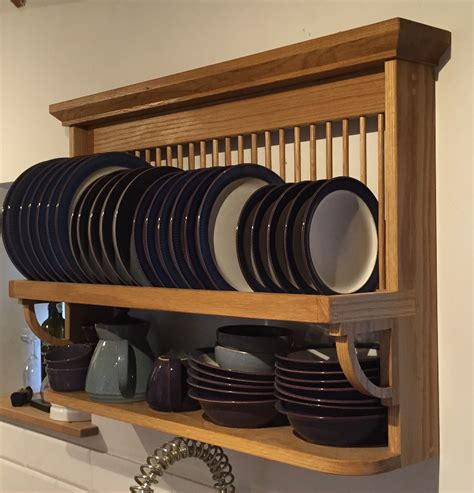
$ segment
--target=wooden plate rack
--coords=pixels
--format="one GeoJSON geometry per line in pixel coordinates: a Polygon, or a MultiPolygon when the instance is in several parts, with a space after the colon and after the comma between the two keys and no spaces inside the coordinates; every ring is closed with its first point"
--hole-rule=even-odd
{"type": "Polygon", "coordinates": [[[289,182],[348,174],[368,183],[380,200],[379,236],[380,289],[374,293],[334,296],[225,292],[24,281],[10,281],[10,294],[24,305],[25,317],[33,332],[55,345],[77,340],[79,324],[104,316],[105,307],[124,307],[325,324],[336,341],[338,355],[347,378],[362,392],[382,398],[389,411],[388,447],[346,449],[313,445],[296,438],[288,427],[256,430],[238,430],[219,427],[204,420],[201,413],[157,414],[143,404],[101,404],[90,401],[83,393],[61,394],[50,392],[47,397],[53,402],[159,430],[180,434],[251,454],[320,471],[349,475],[374,474],[421,461],[438,454],[438,419],[435,186],[435,69],[450,45],[450,32],[402,19],[391,20],[158,79],[52,105],[49,112],[70,128],[70,155],[116,150],[132,152],[157,166],[167,164],[189,169],[242,162],[258,162],[276,171],[289,182]],[[379,332],[382,357],[382,387],[375,386],[365,377],[354,356],[354,337],[364,332],[379,332]],[[60,300],[67,303],[66,340],[57,340],[42,333],[34,313],[35,303],[60,300]],[[358,160],[349,152],[354,145],[358,147],[358,160]]]}

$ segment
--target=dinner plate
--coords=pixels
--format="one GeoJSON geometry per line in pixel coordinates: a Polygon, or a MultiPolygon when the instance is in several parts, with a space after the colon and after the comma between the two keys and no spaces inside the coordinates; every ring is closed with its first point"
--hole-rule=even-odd
{"type": "Polygon", "coordinates": [[[255,191],[249,198],[242,209],[238,222],[237,229],[237,234],[236,238],[238,259],[240,268],[247,282],[253,291],[260,292],[269,291],[269,288],[264,285],[256,269],[255,262],[251,246],[251,239],[253,223],[258,207],[267,194],[276,187],[274,185],[267,185],[255,191]]]}
{"type": "Polygon", "coordinates": [[[148,163],[127,153],[113,152],[76,159],[72,161],[68,170],[61,178],[51,200],[52,207],[49,212],[47,224],[49,236],[49,247],[55,251],[57,256],[66,267],[74,281],[79,282],[85,282],[86,278],[80,266],[75,263],[69,239],[69,232],[70,218],[75,204],[88,185],[103,175],[119,169],[134,169],[148,167],[148,163]]]}
{"type": "Polygon", "coordinates": [[[28,187],[30,183],[35,182],[41,174],[44,167],[53,162],[58,162],[58,159],[51,160],[39,163],[24,171],[15,181],[10,187],[5,197],[3,205],[2,224],[2,235],[6,251],[13,264],[22,275],[29,279],[40,279],[39,274],[31,263],[29,258],[24,250],[20,239],[19,224],[19,214],[25,195],[25,191],[28,187]]]}
{"type": "Polygon", "coordinates": [[[226,169],[222,167],[207,168],[207,171],[204,175],[200,176],[200,180],[188,201],[184,212],[183,252],[187,264],[190,270],[199,278],[205,289],[214,290],[215,286],[207,272],[200,262],[197,247],[197,242],[196,225],[200,207],[204,196],[217,175],[226,169]]]}
{"type": "Polygon", "coordinates": [[[107,182],[117,176],[126,173],[126,170],[118,170],[110,173],[99,178],[88,187],[82,196],[77,208],[76,220],[71,223],[71,242],[74,251],[76,245],[78,249],[78,260],[83,269],[93,276],[94,282],[104,284],[110,283],[102,271],[102,269],[97,269],[97,265],[92,257],[91,246],[89,239],[89,221],[92,209],[95,199],[107,182]]]}
{"type": "Polygon", "coordinates": [[[285,225],[284,248],[285,255],[291,275],[299,288],[306,294],[314,294],[319,292],[315,286],[311,275],[303,261],[303,246],[300,235],[305,207],[305,206],[318,190],[327,180],[318,180],[304,185],[295,198],[291,201],[283,220],[285,225]]]}
{"type": "Polygon", "coordinates": [[[302,291],[298,286],[290,271],[285,253],[284,242],[286,229],[285,218],[291,205],[292,201],[296,196],[309,182],[305,181],[289,185],[276,200],[270,209],[269,214],[267,236],[266,234],[267,245],[266,249],[268,256],[268,262],[278,284],[282,286],[285,291],[291,293],[301,293],[302,291]]]}
{"type": "Polygon", "coordinates": [[[271,292],[286,292],[278,282],[274,273],[270,266],[269,257],[269,253],[267,249],[268,243],[267,239],[269,226],[269,220],[271,208],[275,202],[289,186],[287,183],[273,188],[260,202],[257,207],[253,218],[250,237],[250,244],[256,272],[261,280],[263,285],[271,292]]]}
{"type": "Polygon", "coordinates": [[[132,284],[142,285],[143,284],[149,284],[148,280],[144,281],[142,275],[134,276],[135,269],[132,269],[131,262],[131,256],[133,244],[131,240],[134,216],[139,202],[151,181],[166,175],[180,171],[182,171],[174,167],[164,166],[147,168],[130,180],[118,198],[116,202],[112,223],[112,236],[115,259],[115,268],[120,276],[124,278],[128,276],[132,284]]]}
{"type": "Polygon", "coordinates": [[[202,200],[197,221],[197,241],[199,260],[211,279],[216,289],[248,291],[252,290],[241,271],[238,260],[236,234],[239,216],[246,201],[256,190],[268,184],[280,184],[284,181],[276,174],[265,167],[253,164],[242,164],[240,165],[227,167],[213,181],[202,200]]]}
{"type": "Polygon", "coordinates": [[[168,287],[173,286],[173,282],[169,277],[167,271],[160,262],[156,250],[156,237],[155,233],[156,225],[156,219],[163,200],[166,195],[168,190],[172,183],[179,175],[175,174],[170,174],[160,178],[150,185],[144,194],[138,205],[134,218],[134,226],[133,231],[136,253],[139,264],[144,273],[153,286],[164,287],[168,287]]]}
{"type": "Polygon", "coordinates": [[[358,180],[348,177],[338,177],[327,181],[317,192],[306,206],[300,231],[300,240],[303,246],[303,260],[305,267],[310,273],[317,290],[325,294],[345,294],[372,291],[376,289],[378,281],[378,236],[377,232],[378,206],[376,198],[367,186],[358,180]]]}
{"type": "MultiPolygon", "coordinates": [[[[132,285],[136,284],[133,278],[126,269],[121,269],[119,264],[116,260],[114,244],[114,237],[115,233],[114,226],[114,217],[118,202],[124,191],[133,180],[141,175],[146,169],[137,169],[128,171],[114,182],[105,199],[100,213],[99,230],[100,245],[102,250],[102,259],[103,267],[110,276],[118,280],[120,284],[128,285],[132,285]]],[[[130,230],[128,233],[128,240],[130,235],[130,230]]]]}

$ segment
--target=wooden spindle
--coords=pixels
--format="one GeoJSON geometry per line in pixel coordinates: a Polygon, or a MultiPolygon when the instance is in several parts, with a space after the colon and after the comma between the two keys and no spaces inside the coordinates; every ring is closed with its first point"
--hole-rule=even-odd
{"type": "Polygon", "coordinates": [[[177,165],[179,169],[183,169],[183,147],[180,143],[177,147],[177,165]]]}
{"type": "Polygon", "coordinates": [[[218,139],[213,139],[212,142],[212,165],[215,166],[219,166],[219,143],[218,139]]]}
{"type": "Polygon", "coordinates": [[[161,148],[157,147],[155,150],[155,164],[156,166],[160,166],[161,165],[162,157],[161,152],[161,148]]]}
{"type": "Polygon", "coordinates": [[[316,125],[312,123],[309,127],[310,131],[310,140],[309,144],[310,148],[310,180],[317,180],[317,169],[316,146],[316,125]]]}
{"type": "Polygon", "coordinates": [[[379,288],[383,290],[386,286],[385,273],[385,165],[384,156],[385,152],[384,135],[385,126],[383,114],[378,114],[378,218],[379,262],[379,288]]]}
{"type": "Polygon", "coordinates": [[[329,179],[333,177],[333,152],[332,131],[332,122],[326,122],[326,178],[329,179]]]}
{"type": "Polygon", "coordinates": [[[200,168],[205,168],[206,166],[206,142],[204,141],[200,141],[200,168]]]}
{"type": "Polygon", "coordinates": [[[301,182],[301,140],[300,127],[294,127],[294,182],[301,182]]]}
{"type": "Polygon", "coordinates": [[[228,166],[232,164],[231,144],[231,140],[230,137],[226,137],[225,140],[225,165],[228,166]]]}
{"type": "Polygon", "coordinates": [[[271,132],[269,131],[265,131],[264,138],[265,136],[265,167],[271,169],[272,167],[272,159],[271,138],[271,132]]]}
{"type": "Polygon", "coordinates": [[[149,164],[151,161],[151,151],[150,149],[146,149],[145,152],[145,159],[149,164]]]}
{"type": "Polygon", "coordinates": [[[167,146],[166,149],[166,160],[167,166],[172,166],[172,148],[171,146],[167,146]]]}
{"type": "Polygon", "coordinates": [[[251,136],[251,159],[252,163],[257,164],[258,160],[257,143],[257,135],[256,133],[252,133],[251,136]]]}
{"type": "Polygon", "coordinates": [[[244,163],[244,139],[242,135],[238,135],[238,164],[240,164],[244,163]]]}
{"type": "Polygon", "coordinates": [[[195,169],[195,148],[194,143],[189,143],[188,156],[188,166],[190,170],[195,169]]]}
{"type": "Polygon", "coordinates": [[[361,116],[360,119],[360,179],[365,185],[367,182],[367,156],[366,141],[367,143],[366,136],[366,116],[361,116]]]}
{"type": "Polygon", "coordinates": [[[285,134],[285,130],[283,129],[279,129],[279,165],[280,171],[279,171],[281,179],[285,180],[286,176],[286,151],[285,134]]]}
{"type": "Polygon", "coordinates": [[[349,176],[349,119],[342,119],[342,134],[343,156],[343,176],[349,176]]]}

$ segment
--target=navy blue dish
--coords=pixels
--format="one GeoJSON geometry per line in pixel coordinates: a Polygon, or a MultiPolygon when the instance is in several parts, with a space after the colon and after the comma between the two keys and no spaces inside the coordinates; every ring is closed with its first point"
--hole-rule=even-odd
{"type": "Polygon", "coordinates": [[[113,216],[112,227],[113,232],[112,237],[115,256],[115,267],[119,275],[124,277],[128,275],[133,284],[141,285],[141,280],[133,274],[131,267],[131,239],[135,212],[140,200],[152,181],[163,176],[181,171],[175,167],[163,166],[145,169],[129,182],[117,199],[113,216]]]}
{"type": "Polygon", "coordinates": [[[225,167],[223,172],[216,177],[205,194],[199,209],[198,217],[196,226],[197,246],[198,255],[203,269],[207,271],[208,275],[216,289],[233,291],[235,290],[222,276],[216,263],[213,252],[211,239],[209,237],[209,233],[211,225],[211,218],[216,215],[215,206],[219,198],[234,181],[246,178],[255,178],[263,181],[269,184],[282,184],[283,180],[274,172],[262,166],[251,164],[239,164],[241,165],[225,167]]]}
{"type": "Polygon", "coordinates": [[[251,245],[251,235],[255,214],[261,202],[268,193],[275,188],[275,185],[267,185],[257,190],[249,197],[242,210],[239,218],[236,238],[238,259],[241,270],[247,282],[253,291],[260,292],[266,292],[270,289],[264,285],[259,278],[257,273],[253,266],[254,260],[251,245]]]}

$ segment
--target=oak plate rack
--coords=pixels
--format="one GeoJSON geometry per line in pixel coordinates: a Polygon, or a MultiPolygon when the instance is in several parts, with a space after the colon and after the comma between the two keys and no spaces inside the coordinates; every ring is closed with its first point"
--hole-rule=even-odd
{"type": "Polygon", "coordinates": [[[230,292],[62,283],[19,280],[10,281],[10,296],[22,302],[28,326],[45,341],[58,345],[78,340],[80,324],[103,317],[109,306],[326,324],[330,335],[335,338],[338,356],[346,376],[359,391],[381,398],[389,411],[387,447],[341,448],[311,445],[295,437],[289,427],[252,430],[222,428],[204,420],[201,411],[171,414],[151,411],[145,403],[123,404],[101,404],[90,401],[85,393],[47,393],[49,401],[161,431],[182,435],[257,456],[323,472],[350,475],[378,474],[438,455],[438,419],[435,184],[435,70],[450,45],[450,32],[398,18],[158,79],[52,105],[49,112],[70,128],[70,155],[110,151],[131,151],[157,166],[167,164],[189,169],[248,161],[264,163],[289,181],[350,174],[370,183],[379,200],[379,248],[380,288],[374,293],[334,296],[230,292]],[[375,386],[365,377],[356,360],[353,344],[357,334],[378,331],[381,343],[382,386],[375,386]],[[33,309],[36,303],[63,300],[66,304],[66,337],[57,341],[41,331],[33,309]],[[359,151],[355,161],[349,150],[355,138],[359,151]],[[375,142],[375,159],[371,164],[368,143],[375,142]]]}

